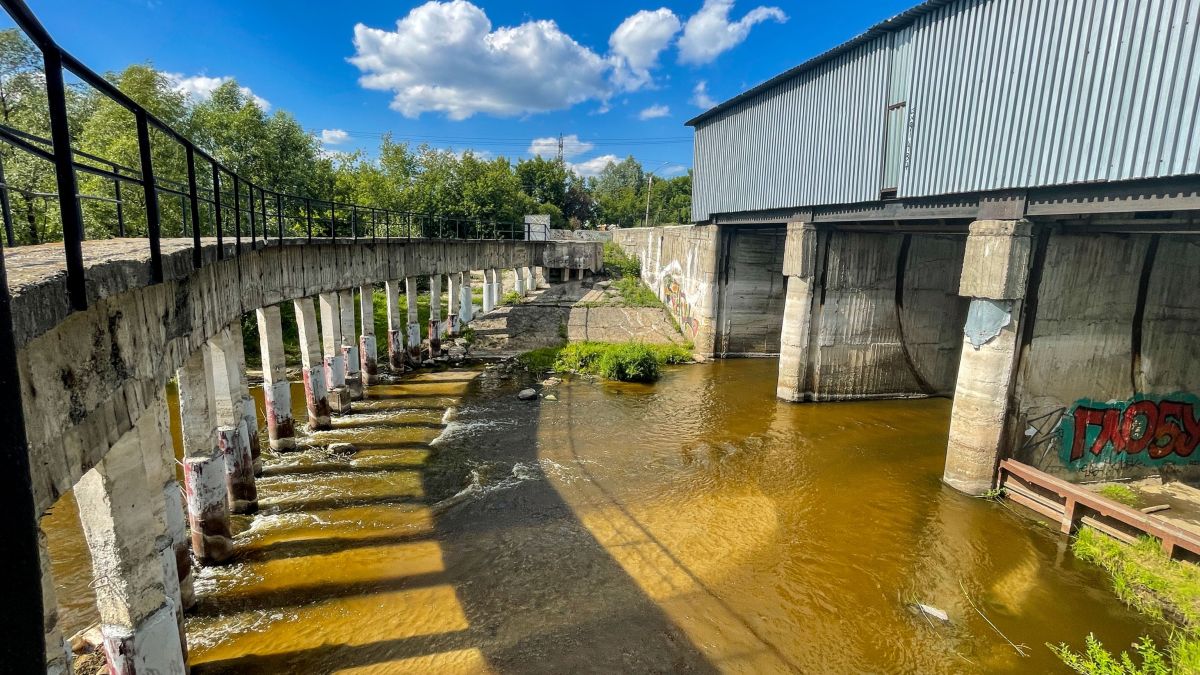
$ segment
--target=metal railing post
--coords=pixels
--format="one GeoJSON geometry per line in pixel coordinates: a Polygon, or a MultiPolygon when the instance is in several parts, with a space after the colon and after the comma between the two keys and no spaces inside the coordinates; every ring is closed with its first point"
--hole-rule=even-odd
{"type": "Polygon", "coordinates": [[[356,204],[352,206],[351,222],[352,236],[353,241],[357,242],[358,238],[358,209],[356,204]]]}
{"type": "Polygon", "coordinates": [[[213,197],[214,207],[214,227],[217,244],[217,257],[219,261],[224,258],[222,220],[221,189],[220,170],[217,164],[213,162],[212,167],[213,197]]]}
{"type": "MultiPolygon", "coordinates": [[[[68,296],[71,307],[76,310],[83,310],[87,308],[84,266],[82,253],[83,227],[82,212],[78,197],[78,189],[72,154],[61,53],[54,45],[42,47],[55,170],[66,257],[66,283],[68,296]]],[[[156,243],[152,242],[152,259],[156,243]]]]}
{"type": "Polygon", "coordinates": [[[44,672],[46,668],[46,653],[37,515],[22,400],[10,296],[4,262],[4,252],[0,249],[0,428],[5,429],[5,439],[0,448],[0,506],[5,516],[0,521],[0,537],[5,543],[3,570],[6,581],[6,595],[11,609],[0,614],[0,627],[7,643],[3,651],[4,667],[14,672],[44,672]]]}
{"type": "Polygon", "coordinates": [[[161,251],[161,230],[159,206],[154,174],[147,116],[144,110],[140,110],[135,114],[139,147],[142,178],[145,196],[147,228],[150,241],[151,263],[151,276],[154,283],[162,282],[163,278],[161,251]]]}
{"type": "Polygon", "coordinates": [[[201,235],[200,228],[199,206],[196,175],[194,148],[189,145],[186,149],[187,172],[189,193],[188,197],[191,214],[191,224],[193,244],[193,267],[199,269],[202,264],[201,235]]]}
{"type": "Polygon", "coordinates": [[[306,216],[307,238],[308,243],[311,243],[312,239],[313,220],[312,205],[311,198],[305,198],[306,210],[306,216]]]}
{"type": "MultiPolygon", "coordinates": [[[[118,223],[118,234],[123,239],[126,235],[123,207],[123,201],[121,191],[121,182],[118,178],[113,180],[115,206],[116,204],[116,215],[118,223]]],[[[116,171],[115,164],[114,166],[114,174],[116,171]]]]}
{"type": "Polygon", "coordinates": [[[234,203],[233,207],[235,224],[235,255],[240,256],[242,247],[241,240],[240,196],[240,179],[235,172],[233,175],[234,191],[234,203]]]}
{"type": "Polygon", "coordinates": [[[0,211],[2,214],[4,224],[7,246],[11,247],[15,246],[15,235],[12,217],[11,203],[8,186],[4,171],[3,157],[0,154],[0,211]]]}
{"type": "Polygon", "coordinates": [[[276,212],[278,227],[278,237],[280,246],[281,246],[284,238],[283,206],[281,193],[276,193],[276,204],[277,214],[276,212]]]}
{"type": "Polygon", "coordinates": [[[255,186],[251,183],[247,182],[247,207],[250,229],[250,249],[254,251],[257,240],[257,233],[256,212],[254,194],[255,186]]]}

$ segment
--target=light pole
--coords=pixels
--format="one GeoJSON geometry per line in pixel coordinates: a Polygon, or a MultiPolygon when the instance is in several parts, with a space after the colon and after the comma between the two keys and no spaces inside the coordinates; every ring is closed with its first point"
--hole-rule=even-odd
{"type": "Polygon", "coordinates": [[[644,227],[648,227],[650,201],[652,189],[652,181],[654,173],[672,162],[667,161],[662,163],[653,170],[647,173],[648,185],[647,192],[644,227]]]}

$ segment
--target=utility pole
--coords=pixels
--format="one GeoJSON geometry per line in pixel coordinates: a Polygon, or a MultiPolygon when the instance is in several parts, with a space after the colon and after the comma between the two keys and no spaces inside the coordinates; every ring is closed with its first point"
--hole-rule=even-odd
{"type": "Polygon", "coordinates": [[[557,160],[560,165],[564,165],[564,138],[561,131],[558,137],[557,152],[557,160]]]}
{"type": "Polygon", "coordinates": [[[651,172],[647,174],[648,183],[644,227],[648,227],[649,212],[650,204],[650,199],[652,188],[653,173],[651,172]]]}

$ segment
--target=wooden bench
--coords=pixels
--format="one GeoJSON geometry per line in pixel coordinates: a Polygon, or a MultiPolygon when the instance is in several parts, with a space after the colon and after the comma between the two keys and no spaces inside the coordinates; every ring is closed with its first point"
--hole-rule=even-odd
{"type": "Polygon", "coordinates": [[[1200,536],[1084,488],[1068,482],[1012,459],[1005,459],[1000,464],[999,485],[1007,498],[1060,523],[1062,532],[1069,534],[1083,523],[1126,543],[1135,543],[1139,535],[1146,534],[1159,539],[1164,553],[1173,558],[1180,549],[1200,557],[1200,536]]]}

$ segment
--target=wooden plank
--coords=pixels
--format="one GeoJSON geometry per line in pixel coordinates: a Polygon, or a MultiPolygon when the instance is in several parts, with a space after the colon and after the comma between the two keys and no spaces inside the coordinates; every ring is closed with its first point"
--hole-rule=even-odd
{"type": "MultiPolygon", "coordinates": [[[[1101,516],[1121,522],[1160,539],[1164,550],[1173,556],[1176,548],[1181,548],[1200,556],[1200,538],[1176,526],[1104,497],[1098,494],[1011,459],[1005,459],[1000,464],[1002,484],[1006,473],[1028,483],[1054,492],[1064,497],[1069,504],[1082,505],[1101,516]]],[[[1064,514],[1075,509],[1064,507],[1064,514]]],[[[1033,509],[1043,513],[1040,508],[1033,509]]]]}

